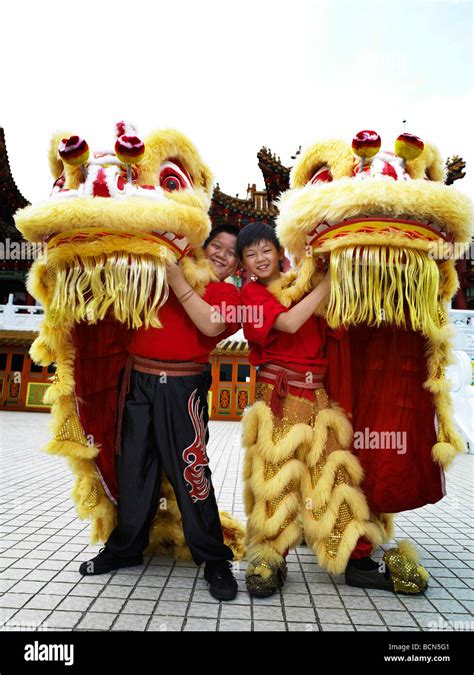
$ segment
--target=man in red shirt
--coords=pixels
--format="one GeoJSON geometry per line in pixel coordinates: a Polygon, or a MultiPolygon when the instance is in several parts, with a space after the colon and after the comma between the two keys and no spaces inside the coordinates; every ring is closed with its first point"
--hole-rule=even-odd
{"type": "MultiPolygon", "coordinates": [[[[279,264],[284,254],[272,227],[257,223],[246,227],[239,233],[238,248],[243,264],[255,279],[242,288],[241,294],[242,308],[245,312],[244,333],[250,345],[250,362],[258,367],[256,402],[243,418],[243,443],[246,450],[244,469],[244,501],[247,514],[248,565],[246,578],[247,588],[252,595],[263,597],[271,595],[283,584],[287,573],[285,559],[288,549],[301,542],[303,525],[306,542],[315,550],[319,563],[332,573],[349,560],[369,559],[376,532],[363,511],[358,484],[361,478],[357,461],[350,451],[351,427],[349,420],[351,405],[350,384],[338,381],[338,405],[330,401],[331,380],[348,380],[349,358],[345,329],[334,331],[328,328],[325,319],[314,314],[328,294],[330,286],[328,275],[300,301],[289,308],[280,303],[277,297],[282,280],[279,264]],[[332,487],[336,484],[342,488],[347,505],[342,511],[333,502],[332,487]],[[332,351],[331,372],[328,371],[327,351],[332,351]],[[341,527],[342,517],[348,521],[348,527],[341,527]]],[[[380,583],[389,583],[377,570],[380,583]]]]}
{"type": "Polygon", "coordinates": [[[236,248],[237,229],[225,226],[214,229],[204,245],[205,256],[211,261],[219,281],[207,283],[203,297],[199,296],[186,281],[180,265],[173,263],[168,266],[167,278],[170,289],[168,300],[160,311],[161,328],[140,328],[134,334],[129,348],[130,356],[127,366],[121,374],[116,446],[116,464],[119,495],[118,508],[118,523],[100,553],[92,560],[81,565],[81,574],[99,574],[123,567],[143,564],[142,554],[148,544],[149,530],[159,505],[161,477],[163,470],[173,487],[181,514],[185,540],[197,565],[206,562],[204,575],[210,586],[211,595],[222,600],[229,600],[235,597],[238,588],[231,570],[232,550],[225,545],[206,452],[206,441],[208,418],[207,402],[208,382],[204,372],[210,353],[222,338],[235,332],[238,326],[226,320],[221,310],[233,310],[234,318],[239,304],[239,293],[234,285],[223,281],[237,270],[238,260],[236,248]]]}

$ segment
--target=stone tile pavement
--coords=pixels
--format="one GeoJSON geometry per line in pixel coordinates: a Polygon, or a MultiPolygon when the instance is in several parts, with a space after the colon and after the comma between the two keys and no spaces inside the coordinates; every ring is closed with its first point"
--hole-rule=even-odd
{"type": "MultiPolygon", "coordinates": [[[[370,591],[346,587],[342,577],[328,575],[319,568],[311,551],[302,546],[288,555],[289,577],[282,593],[268,599],[252,600],[246,592],[244,583],[245,563],[236,568],[241,591],[232,603],[218,603],[209,594],[201,571],[193,563],[180,563],[164,557],[150,556],[142,567],[126,569],[98,577],[83,578],[78,572],[79,563],[88,559],[100,548],[88,546],[88,524],[78,519],[69,495],[73,482],[65,460],[42,453],[38,450],[48,439],[48,414],[1,412],[0,503],[1,558],[0,591],[0,629],[134,631],[412,631],[473,629],[472,481],[474,457],[465,455],[457,459],[447,478],[448,495],[441,503],[401,515],[397,520],[397,536],[410,538],[417,543],[423,563],[432,574],[429,589],[423,597],[396,596],[380,591],[370,591]]],[[[240,482],[241,449],[239,423],[211,422],[209,454],[220,508],[244,519],[240,482]]]]}

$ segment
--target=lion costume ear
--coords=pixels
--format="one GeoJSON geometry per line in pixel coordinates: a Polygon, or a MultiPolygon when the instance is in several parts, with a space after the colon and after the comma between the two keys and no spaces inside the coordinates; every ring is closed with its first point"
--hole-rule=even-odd
{"type": "Polygon", "coordinates": [[[292,169],[290,176],[290,184],[291,188],[300,188],[307,184],[319,169],[326,167],[330,170],[333,181],[345,177],[353,176],[354,157],[351,148],[346,142],[336,139],[331,139],[315,144],[302,153],[300,158],[292,169]]]}
{"type": "Polygon", "coordinates": [[[157,181],[159,169],[163,161],[174,159],[179,160],[190,174],[195,187],[204,190],[208,197],[212,195],[213,176],[210,170],[201,158],[196,148],[186,136],[178,131],[170,129],[154,131],[145,141],[145,155],[140,164],[140,178],[143,183],[155,185],[157,181]]]}
{"type": "Polygon", "coordinates": [[[434,146],[429,144],[425,144],[423,151],[418,158],[406,164],[407,171],[412,179],[425,179],[437,182],[444,182],[445,176],[444,162],[438,149],[434,146]]]}
{"type": "Polygon", "coordinates": [[[71,132],[65,131],[56,131],[51,138],[48,155],[49,167],[54,180],[57,180],[64,170],[64,164],[59,155],[58,148],[60,143],[63,138],[67,138],[71,136],[71,132]]]}
{"type": "Polygon", "coordinates": [[[80,166],[73,166],[64,163],[59,155],[58,148],[61,141],[68,138],[73,134],[69,131],[59,131],[54,133],[51,139],[48,155],[48,159],[51,173],[55,182],[63,173],[66,178],[66,187],[72,189],[77,189],[82,179],[82,172],[80,166]]]}

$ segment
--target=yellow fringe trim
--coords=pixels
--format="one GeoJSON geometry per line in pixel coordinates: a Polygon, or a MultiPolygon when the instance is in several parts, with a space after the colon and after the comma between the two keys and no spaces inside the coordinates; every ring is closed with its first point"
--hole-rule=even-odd
{"type": "MultiPolygon", "coordinates": [[[[135,242],[129,246],[130,251],[114,252],[115,245],[110,240],[105,249],[92,256],[86,255],[91,252],[90,245],[62,246],[49,252],[47,258],[35,261],[28,276],[27,287],[31,294],[42,302],[46,312],[44,326],[47,331],[68,323],[79,322],[95,323],[103,319],[108,311],[112,311],[116,320],[134,329],[140,326],[160,328],[159,311],[168,298],[165,264],[173,258],[173,254],[166,247],[149,245],[144,242],[135,242]]],[[[187,256],[180,261],[186,281],[201,295],[209,282],[217,279],[215,271],[200,250],[193,258],[187,256]]],[[[44,336],[40,335],[32,351],[32,357],[45,366],[45,360],[52,358],[45,345],[44,336]]]]}
{"type": "Polygon", "coordinates": [[[397,248],[368,246],[353,246],[333,250],[330,259],[331,289],[327,320],[329,325],[334,328],[344,325],[355,325],[362,323],[376,327],[388,323],[406,329],[405,304],[408,309],[411,329],[429,335],[437,330],[438,316],[437,311],[439,288],[439,271],[436,261],[428,257],[425,253],[412,249],[401,250],[397,248]]]}
{"type": "Polygon", "coordinates": [[[161,324],[158,317],[158,312],[168,298],[165,267],[152,257],[143,256],[139,258],[132,254],[124,253],[112,254],[72,260],[57,266],[55,270],[56,277],[54,291],[50,307],[51,322],[58,325],[63,322],[82,322],[94,323],[103,320],[110,308],[118,321],[134,329],[142,326],[160,328],[161,324]]]}

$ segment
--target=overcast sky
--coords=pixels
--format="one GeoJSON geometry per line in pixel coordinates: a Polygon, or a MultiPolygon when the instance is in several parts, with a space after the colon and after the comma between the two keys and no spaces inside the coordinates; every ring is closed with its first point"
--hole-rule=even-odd
{"type": "Polygon", "coordinates": [[[197,145],[225,192],[245,196],[248,181],[264,187],[255,155],[263,144],[271,148],[288,166],[297,147],[331,136],[350,140],[361,129],[375,129],[381,135],[384,147],[390,150],[406,119],[406,130],[438,145],[443,155],[460,154],[467,160],[469,174],[458,186],[469,192],[473,189],[474,156],[472,149],[472,2],[400,0],[310,2],[306,0],[162,1],[83,0],[79,2],[44,0],[40,2],[9,2],[2,6],[0,125],[4,127],[14,176],[21,191],[30,201],[47,196],[51,184],[46,156],[51,132],[67,128],[85,137],[92,149],[112,148],[114,122],[123,118],[135,123],[141,136],[158,127],[174,127],[186,133],[197,145]]]}

